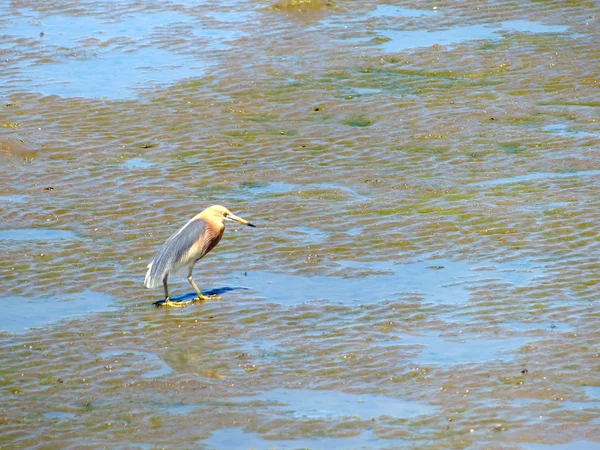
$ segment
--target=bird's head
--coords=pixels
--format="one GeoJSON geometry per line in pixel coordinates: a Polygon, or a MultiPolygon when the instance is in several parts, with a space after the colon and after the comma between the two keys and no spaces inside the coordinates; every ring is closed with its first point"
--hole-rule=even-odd
{"type": "Polygon", "coordinates": [[[232,221],[240,223],[252,227],[256,226],[252,224],[246,220],[230,212],[226,207],[219,205],[215,205],[206,209],[203,213],[205,213],[224,223],[224,221],[232,221]]]}

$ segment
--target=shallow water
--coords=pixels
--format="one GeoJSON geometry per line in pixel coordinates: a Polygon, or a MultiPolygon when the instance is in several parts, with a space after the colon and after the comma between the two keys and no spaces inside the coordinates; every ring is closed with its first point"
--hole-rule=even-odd
{"type": "Polygon", "coordinates": [[[106,311],[114,308],[114,298],[108,295],[91,291],[84,291],[77,295],[59,296],[35,298],[26,298],[10,295],[2,297],[0,304],[4,312],[0,318],[0,332],[21,333],[52,323],[65,319],[106,311]]]}
{"type": "Polygon", "coordinates": [[[545,33],[567,32],[567,26],[546,26],[537,22],[521,21],[510,21],[494,24],[458,26],[451,28],[437,31],[425,30],[406,31],[390,30],[381,30],[381,34],[387,40],[382,45],[383,50],[389,52],[403,51],[420,47],[436,45],[453,46],[469,40],[492,40],[500,38],[503,33],[512,32],[545,33]]]}
{"type": "Polygon", "coordinates": [[[58,239],[73,239],[77,236],[72,232],[68,230],[37,229],[33,228],[32,229],[0,230],[0,240],[21,241],[28,241],[32,240],[45,241],[50,241],[58,239]]]}
{"type": "Polygon", "coordinates": [[[211,449],[234,448],[238,446],[242,443],[246,448],[266,448],[289,449],[307,448],[314,449],[347,448],[384,448],[388,446],[398,446],[406,443],[401,439],[389,440],[385,444],[380,440],[376,438],[371,430],[364,432],[358,436],[330,438],[307,438],[290,440],[282,439],[263,439],[238,428],[229,428],[215,431],[205,442],[206,448],[211,449]]]}
{"type": "MultiPolygon", "coordinates": [[[[0,284],[4,307],[0,322],[0,447],[5,448],[455,448],[576,449],[600,446],[598,360],[599,213],[598,52],[600,7],[592,2],[453,2],[355,3],[305,2],[87,1],[35,2],[25,1],[0,3],[0,172],[0,284]],[[166,238],[204,207],[221,203],[258,226],[254,229],[229,224],[222,243],[195,268],[194,277],[205,294],[217,294],[222,298],[171,310],[151,306],[163,293],[142,287],[146,265],[166,238]]],[[[169,285],[176,300],[193,299],[188,282],[175,280],[169,285]]]]}

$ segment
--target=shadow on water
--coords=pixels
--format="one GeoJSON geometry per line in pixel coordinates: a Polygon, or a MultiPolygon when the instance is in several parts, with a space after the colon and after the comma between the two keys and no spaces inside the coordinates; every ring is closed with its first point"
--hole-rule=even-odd
{"type": "Polygon", "coordinates": [[[3,312],[0,316],[0,331],[5,331],[16,334],[26,332],[31,329],[40,327],[63,319],[82,316],[92,313],[107,311],[115,308],[114,298],[106,294],[90,291],[85,291],[75,297],[70,294],[66,299],[55,297],[31,300],[23,297],[11,296],[2,298],[0,302],[3,312]]]}
{"type": "MultiPolygon", "coordinates": [[[[223,287],[219,288],[215,288],[208,290],[201,291],[203,295],[210,297],[211,296],[219,296],[223,294],[231,291],[240,290],[249,290],[248,288],[242,287],[223,287]]],[[[188,304],[193,302],[197,297],[196,292],[190,292],[176,296],[170,298],[171,302],[175,303],[188,304]]],[[[154,306],[159,307],[164,304],[164,298],[153,303],[154,306]]]]}

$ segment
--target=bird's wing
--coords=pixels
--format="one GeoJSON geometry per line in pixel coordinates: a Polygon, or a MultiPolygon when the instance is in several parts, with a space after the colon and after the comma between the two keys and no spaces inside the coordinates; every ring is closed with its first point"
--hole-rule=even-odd
{"type": "Polygon", "coordinates": [[[182,265],[192,264],[196,260],[193,249],[197,248],[196,244],[199,239],[205,235],[207,227],[207,222],[203,219],[196,218],[191,220],[187,223],[168,239],[158,251],[152,262],[148,265],[148,269],[145,280],[146,287],[156,287],[161,285],[164,278],[169,272],[176,272],[180,269],[182,265]]]}

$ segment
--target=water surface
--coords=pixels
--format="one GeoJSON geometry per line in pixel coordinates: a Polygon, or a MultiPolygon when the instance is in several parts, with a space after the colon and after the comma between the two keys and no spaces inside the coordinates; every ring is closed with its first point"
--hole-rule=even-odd
{"type": "MultiPolygon", "coordinates": [[[[594,2],[424,2],[229,1],[0,2],[0,147],[0,284],[4,295],[0,331],[0,445],[9,448],[79,448],[83,444],[99,448],[405,448],[433,449],[526,448],[593,448],[599,442],[598,363],[599,210],[598,54],[600,6],[594,2]],[[194,268],[194,278],[202,290],[222,297],[172,310],[151,306],[164,292],[143,287],[145,267],[163,242],[193,216],[212,204],[222,204],[257,225],[256,229],[229,223],[220,244],[194,268]]],[[[194,298],[188,280],[168,279],[175,299],[194,298]]]]}

